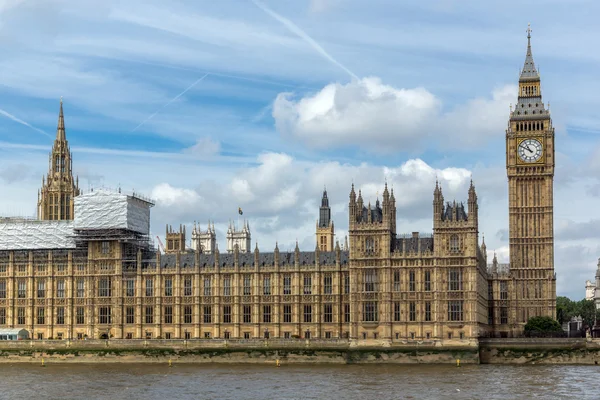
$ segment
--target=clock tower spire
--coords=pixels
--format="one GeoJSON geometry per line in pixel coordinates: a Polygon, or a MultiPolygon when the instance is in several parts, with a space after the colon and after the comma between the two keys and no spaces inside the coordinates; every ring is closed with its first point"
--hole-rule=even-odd
{"type": "Polygon", "coordinates": [[[510,301],[509,323],[514,327],[514,333],[519,333],[529,318],[536,316],[546,316],[555,317],[556,301],[556,290],[554,268],[553,195],[553,182],[555,161],[554,130],[549,110],[543,103],[542,96],[540,75],[534,63],[531,46],[531,27],[527,28],[528,43],[524,65],[519,78],[519,91],[516,106],[511,112],[508,128],[506,132],[506,161],[509,190],[509,233],[510,267],[514,293],[510,301]]]}

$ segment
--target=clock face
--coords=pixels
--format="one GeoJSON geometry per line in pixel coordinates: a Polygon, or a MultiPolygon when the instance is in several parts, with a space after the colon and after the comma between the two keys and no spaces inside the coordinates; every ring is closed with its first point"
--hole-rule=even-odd
{"type": "Polygon", "coordinates": [[[541,158],[542,154],[542,144],[538,140],[534,139],[525,139],[519,144],[518,149],[518,154],[522,161],[529,163],[536,162],[541,158]]]}

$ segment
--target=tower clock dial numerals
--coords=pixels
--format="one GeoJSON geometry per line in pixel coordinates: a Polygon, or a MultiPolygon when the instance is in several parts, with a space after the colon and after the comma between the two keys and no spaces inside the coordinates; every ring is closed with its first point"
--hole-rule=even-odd
{"type": "Polygon", "coordinates": [[[527,163],[531,163],[536,162],[541,158],[542,154],[542,144],[536,139],[526,139],[519,143],[518,150],[518,154],[521,160],[527,163]]]}

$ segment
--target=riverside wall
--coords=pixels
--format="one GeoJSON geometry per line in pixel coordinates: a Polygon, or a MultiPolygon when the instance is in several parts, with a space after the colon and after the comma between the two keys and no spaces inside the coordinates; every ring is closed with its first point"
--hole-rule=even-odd
{"type": "Polygon", "coordinates": [[[454,341],[419,341],[353,340],[333,339],[329,340],[273,339],[229,340],[210,339],[186,340],[127,340],[120,339],[98,340],[40,340],[0,341],[0,363],[56,363],[247,363],[251,364],[268,363],[292,364],[305,363],[363,364],[458,364],[517,364],[600,364],[600,339],[536,339],[516,338],[512,339],[490,339],[454,341]]]}
{"type": "Polygon", "coordinates": [[[580,338],[513,338],[509,339],[479,339],[479,355],[481,364],[554,364],[558,365],[589,364],[596,365],[600,364],[600,339],[580,338]]]}
{"type": "Polygon", "coordinates": [[[4,341],[0,342],[0,363],[56,363],[252,363],[293,363],[378,364],[382,363],[399,364],[456,364],[457,360],[462,364],[479,364],[477,341],[459,341],[448,343],[436,341],[410,342],[331,340],[272,339],[226,340],[211,339],[205,340],[133,340],[111,339],[109,340],[42,340],[4,341]]]}

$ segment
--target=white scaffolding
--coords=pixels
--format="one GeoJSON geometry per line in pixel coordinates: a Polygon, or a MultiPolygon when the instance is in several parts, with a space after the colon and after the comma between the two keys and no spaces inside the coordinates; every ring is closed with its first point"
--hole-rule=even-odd
{"type": "Polygon", "coordinates": [[[73,221],[44,221],[21,219],[0,219],[0,250],[61,249],[71,249],[75,248],[75,241],[73,237],[73,221]]]}
{"type": "Polygon", "coordinates": [[[110,191],[102,189],[77,196],[74,200],[74,229],[79,231],[82,230],[126,230],[136,232],[144,235],[148,235],[150,230],[150,207],[154,205],[152,202],[139,196],[132,196],[110,191]]]}

